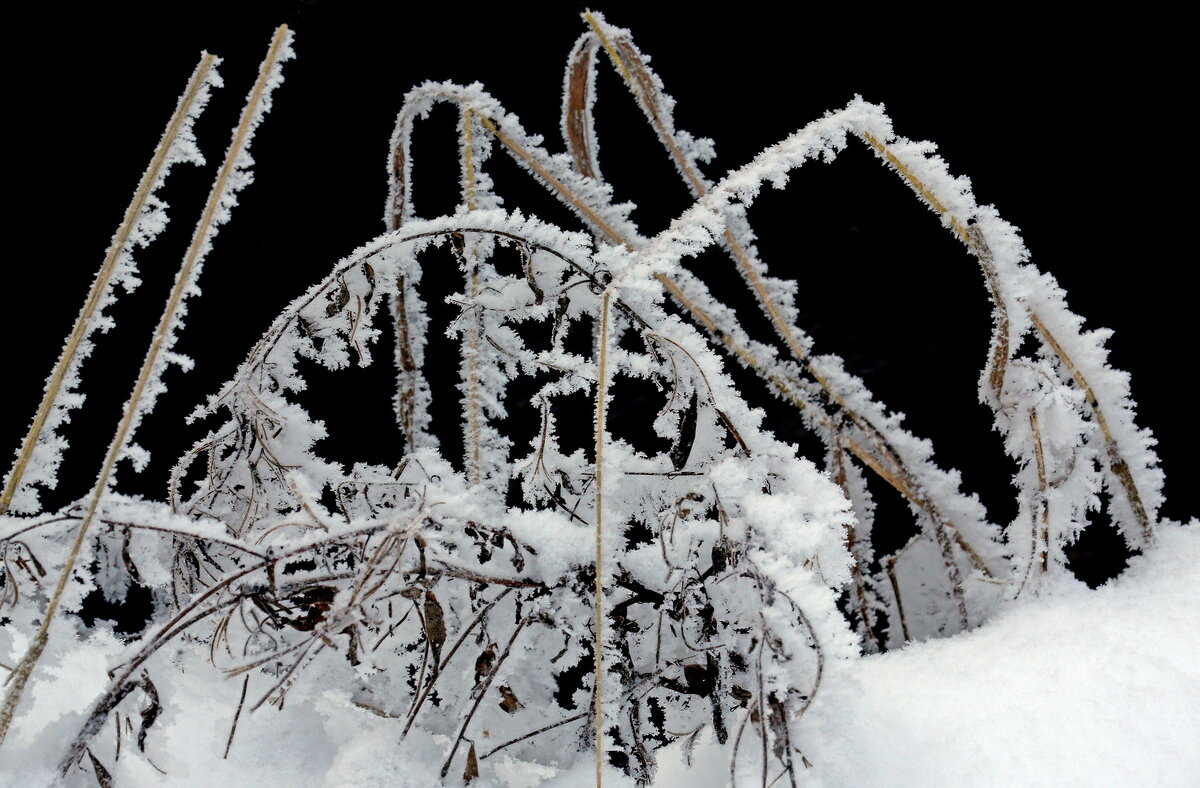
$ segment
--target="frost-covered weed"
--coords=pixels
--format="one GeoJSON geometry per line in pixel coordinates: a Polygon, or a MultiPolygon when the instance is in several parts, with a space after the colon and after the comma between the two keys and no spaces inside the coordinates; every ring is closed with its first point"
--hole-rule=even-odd
{"type": "Polygon", "coordinates": [[[552,155],[481,87],[427,82],[406,95],[391,143],[386,233],[357,249],[277,318],[230,381],[194,413],[216,426],[177,463],[164,501],[126,498],[111,489],[117,462],[147,463],[133,433],[158,394],[174,335],[204,255],[250,176],[248,144],[290,53],[286,29],[273,41],[92,495],[58,512],[40,512],[36,487],[53,487],[64,442],[58,435],[113,282],[132,283],[131,248],[149,241],[166,216],[153,194],[171,162],[198,159],[189,124],[218,80],[204,60],[130,210],[5,487],[0,524],[5,645],[15,663],[0,724],[72,780],[104,782],[156,752],[154,722],[169,712],[182,669],[198,681],[236,676],[241,693],[230,709],[226,753],[264,705],[282,707],[299,682],[312,682],[373,725],[383,718],[412,784],[494,779],[514,760],[571,773],[594,761],[595,776],[650,784],[660,748],[710,738],[726,749],[731,783],[795,784],[808,762],[794,728],[827,677],[861,654],[973,628],[1014,597],[1036,593],[1064,570],[1063,552],[1102,501],[1133,548],[1153,540],[1162,481],[1149,435],[1135,428],[1126,375],[1107,366],[1103,332],[1085,332],[1052,277],[1033,268],[1017,233],[948,169],[931,144],[899,138],[881,108],[859,99],[818,119],[714,184],[701,171],[714,146],[674,126],[673,102],[628,33],[589,13],[565,72],[562,129],[568,153],[552,155]],[[978,261],[993,303],[994,335],[979,389],[1015,461],[1019,516],[1004,529],[990,522],[982,506],[834,355],[819,355],[798,322],[793,283],[773,276],[758,255],[747,212],[765,183],[780,187],[805,162],[825,160],[872,151],[917,194],[978,261]],[[607,57],[623,78],[694,195],[695,204],[657,236],[644,236],[600,176],[592,115],[597,60],[607,57]],[[405,439],[392,465],[334,463],[314,451],[326,428],[306,412],[304,368],[369,365],[383,324],[395,329],[396,415],[405,439]],[[120,602],[136,584],[152,593],[152,623],[122,646],[103,625],[88,634],[89,674],[109,660],[88,707],[24,699],[21,690],[68,669],[79,628],[72,616],[92,589],[120,602]],[[460,207],[453,215],[420,219],[413,200],[412,126],[439,103],[458,109],[460,207]],[[820,468],[777,439],[728,374],[730,360],[751,369],[825,444],[820,468]],[[756,339],[684,261],[715,245],[727,251],[776,334],[756,339]],[[507,153],[579,218],[583,230],[555,226],[505,206],[488,161],[507,153]],[[920,530],[891,556],[872,550],[872,474],[907,500],[920,530]],[[462,279],[450,325],[435,324],[425,306],[423,260],[439,250],[455,259],[462,279]],[[458,391],[434,390],[427,340],[444,331],[460,346],[458,391]],[[461,403],[464,455],[445,456],[429,419],[435,397],[461,403]],[[664,405],[615,428],[609,414],[624,385],[653,386],[664,405]],[[540,415],[527,435],[507,416],[518,396],[540,415]]]}

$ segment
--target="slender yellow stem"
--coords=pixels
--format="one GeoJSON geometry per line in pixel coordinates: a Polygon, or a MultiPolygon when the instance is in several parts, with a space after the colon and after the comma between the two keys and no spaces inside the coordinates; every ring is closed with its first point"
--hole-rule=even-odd
{"type": "Polygon", "coordinates": [[[865,132],[861,135],[918,193],[921,198],[939,215],[947,216],[951,229],[963,243],[971,245],[971,237],[965,225],[954,215],[950,213],[946,207],[936,196],[897,156],[872,134],[865,132]]]}
{"type": "Polygon", "coordinates": [[[214,55],[204,52],[161,139],[126,211],[121,225],[109,248],[104,261],[47,384],[42,400],[0,497],[0,514],[6,513],[22,483],[27,468],[53,407],[61,392],[66,375],[71,366],[99,308],[103,295],[108,289],[118,261],[126,248],[132,231],[164,168],[168,154],[185,123],[217,59],[214,55]]]}
{"type": "MultiPolygon", "coordinates": [[[[480,314],[476,312],[467,322],[465,341],[467,345],[466,361],[467,365],[467,435],[469,460],[467,469],[469,482],[474,485],[482,482],[482,418],[479,393],[480,385],[479,363],[480,337],[482,331],[480,314]]],[[[463,159],[464,197],[468,210],[476,210],[477,204],[473,130],[475,113],[465,107],[462,111],[463,135],[463,159]]],[[[468,239],[463,248],[464,260],[468,268],[469,294],[473,300],[478,293],[479,280],[472,240],[468,239]]]]}
{"type": "Polygon", "coordinates": [[[575,196],[571,190],[543,166],[520,144],[503,133],[490,118],[480,116],[481,124],[553,189],[561,195],[586,219],[608,236],[613,243],[629,245],[626,239],[599,216],[593,208],[575,196]]]}
{"type": "Polygon", "coordinates": [[[603,295],[600,313],[600,325],[598,355],[598,373],[596,401],[595,454],[595,571],[594,594],[595,636],[594,654],[595,658],[594,701],[596,764],[596,787],[601,787],[604,751],[602,682],[603,678],[603,574],[603,454],[605,430],[607,385],[607,358],[611,293],[606,290],[603,295]]]}
{"type": "Polygon", "coordinates": [[[1124,488],[1135,518],[1140,526],[1144,538],[1148,540],[1152,537],[1152,524],[1127,462],[1121,455],[1118,445],[1093,389],[1082,372],[1036,313],[1031,310],[1030,316],[1033,323],[1084,393],[1092,410],[1105,441],[1106,451],[1109,466],[1124,488]]]}
{"type": "Polygon", "coordinates": [[[260,68],[259,76],[245,106],[223,165],[213,186],[157,328],[147,355],[92,491],[86,511],[38,629],[28,650],[9,678],[9,686],[0,711],[0,744],[6,735],[28,680],[47,645],[50,627],[75,564],[81,552],[89,529],[108,489],[116,463],[127,444],[136,422],[142,400],[170,336],[184,295],[191,282],[191,275],[200,260],[211,233],[215,214],[253,125],[254,117],[266,90],[270,75],[287,39],[288,31],[285,24],[276,31],[266,58],[260,68]]]}
{"type": "MultiPolygon", "coordinates": [[[[1118,479],[1125,491],[1135,518],[1145,538],[1150,539],[1152,535],[1152,524],[1135,481],[1112,433],[1105,414],[1098,401],[1091,385],[1035,310],[1029,307],[1028,315],[1046,343],[1057,356],[1086,396],[1105,440],[1110,470],[1118,479]]],[[[980,260],[993,292],[993,300],[1003,311],[1003,303],[999,290],[999,279],[995,274],[990,253],[981,233],[973,232],[945,207],[929,187],[920,180],[886,145],[869,133],[863,133],[863,138],[883,157],[935,212],[947,218],[951,229],[980,260]]],[[[1002,386],[1003,366],[998,369],[994,361],[991,385],[998,394],[1002,386]]],[[[1007,312],[1002,312],[1003,319],[1007,320],[1007,312]]]]}

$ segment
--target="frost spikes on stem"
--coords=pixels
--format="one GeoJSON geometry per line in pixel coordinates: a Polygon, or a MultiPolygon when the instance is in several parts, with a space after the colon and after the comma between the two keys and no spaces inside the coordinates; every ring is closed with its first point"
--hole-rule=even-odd
{"type": "MultiPolygon", "coordinates": [[[[150,205],[156,191],[164,182],[173,162],[171,154],[190,133],[191,125],[205,108],[210,88],[222,84],[215,68],[221,59],[205,51],[180,98],[119,226],[55,367],[48,380],[42,400],[7,478],[0,499],[0,515],[7,513],[22,490],[27,471],[39,446],[47,441],[47,423],[56,410],[61,421],[71,406],[63,401],[63,396],[74,388],[72,378],[90,351],[89,337],[100,325],[99,320],[105,306],[115,298],[113,285],[120,273],[121,263],[129,258],[135,245],[147,246],[160,230],[139,228],[139,224],[151,211],[150,205]]],[[[204,162],[197,149],[182,157],[200,165],[204,162]]],[[[45,485],[53,487],[53,466],[45,485]]],[[[57,465],[57,458],[51,458],[48,464],[57,465]]]]}
{"type": "Polygon", "coordinates": [[[186,292],[192,288],[203,254],[211,247],[211,239],[218,221],[227,219],[237,185],[230,183],[231,176],[244,164],[240,161],[258,123],[269,106],[269,92],[282,80],[279,71],[281,61],[291,56],[290,32],[284,24],[276,32],[234,134],[223,165],[216,179],[171,293],[132,393],[98,476],[87,507],[38,629],[27,652],[9,676],[9,685],[0,712],[0,743],[4,741],[26,685],[48,642],[50,626],[56,614],[69,578],[103,499],[109,489],[116,464],[126,449],[134,428],[146,409],[144,398],[150,385],[157,382],[174,337],[174,331],[186,292]],[[216,216],[219,208],[224,208],[224,216],[216,216]]]}
{"type": "Polygon", "coordinates": [[[601,788],[604,756],[603,672],[603,513],[604,469],[603,452],[605,440],[608,376],[608,363],[611,293],[607,288],[603,293],[598,325],[595,443],[595,569],[594,592],[595,659],[594,696],[596,775],[596,787],[601,788]]]}

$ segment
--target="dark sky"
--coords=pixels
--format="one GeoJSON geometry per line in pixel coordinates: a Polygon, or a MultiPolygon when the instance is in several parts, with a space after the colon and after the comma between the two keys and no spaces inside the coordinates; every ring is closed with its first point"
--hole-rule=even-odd
{"type": "MultiPolygon", "coordinates": [[[[171,394],[146,426],[148,441],[174,457],[204,431],[182,427],[182,416],[227,378],[274,315],[340,258],[381,231],[388,138],[405,90],[425,80],[479,81],[556,152],[563,62],[582,26],[579,3],[310,3],[213,4],[10,3],[3,6],[4,148],[8,208],[4,332],[8,416],[0,426],[0,445],[15,446],[123,209],[202,48],[223,56],[226,83],[199,126],[204,151],[217,162],[275,23],[293,25],[298,56],[254,147],[258,175],[208,261],[181,348],[198,359],[194,373],[171,372],[171,394]]],[[[1057,276],[1088,325],[1113,327],[1112,362],[1131,373],[1141,421],[1157,434],[1168,479],[1166,515],[1181,519],[1200,513],[1197,491],[1200,254],[1198,250],[1198,6],[1190,3],[715,4],[593,3],[611,22],[629,28],[677,102],[678,126],[715,140],[718,157],[706,170],[714,178],[857,94],[885,105],[901,135],[936,141],[953,172],[970,175],[978,197],[1019,227],[1037,265],[1057,276]]],[[[784,193],[768,193],[750,214],[772,272],[799,278],[802,321],[822,352],[836,352],[923,436],[933,438],[942,463],[960,467],[1001,523],[1011,517],[1010,464],[974,390],[989,338],[989,304],[976,264],[901,184],[858,145],[833,164],[805,167],[784,193]]],[[[146,261],[146,281],[89,367],[93,390],[71,433],[82,446],[67,472],[85,478],[111,432],[212,174],[178,170],[170,185],[174,222],[146,261]]],[[[687,193],[618,79],[604,64],[597,108],[602,165],[619,198],[636,200],[643,232],[653,234],[690,204],[687,193]]],[[[418,212],[429,217],[453,208],[453,113],[443,112],[422,125],[414,152],[418,212]]],[[[361,376],[329,381],[331,395],[363,402],[345,445],[387,416],[388,391],[363,392],[382,379],[361,376]]],[[[570,220],[505,161],[494,172],[507,203],[567,224],[570,220]]],[[[151,476],[144,491],[161,495],[161,477],[151,476]]],[[[776,428],[790,436],[796,427],[785,417],[776,428]]]]}

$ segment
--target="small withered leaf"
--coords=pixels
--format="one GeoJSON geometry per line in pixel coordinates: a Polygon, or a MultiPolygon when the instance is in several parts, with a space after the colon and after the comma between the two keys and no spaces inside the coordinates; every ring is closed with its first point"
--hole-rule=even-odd
{"type": "Polygon", "coordinates": [[[570,62],[567,89],[565,120],[566,139],[573,158],[576,171],[588,178],[597,178],[592,147],[589,140],[589,131],[590,121],[588,107],[590,88],[589,72],[591,71],[595,44],[580,48],[570,62]]]}
{"type": "Polygon", "coordinates": [[[478,761],[474,744],[472,743],[469,748],[466,760],[466,767],[464,771],[463,778],[464,782],[469,782],[475,778],[479,777],[479,770],[478,761]]]}
{"type": "Polygon", "coordinates": [[[524,707],[510,687],[503,685],[497,688],[504,699],[498,705],[507,713],[511,714],[524,707]]]}
{"type": "Polygon", "coordinates": [[[46,577],[46,571],[36,556],[32,551],[28,551],[28,555],[32,562],[40,577],[46,577]]]}
{"type": "Polygon", "coordinates": [[[422,579],[425,578],[427,572],[426,553],[426,543],[424,539],[420,534],[416,534],[413,538],[414,543],[418,550],[419,555],[418,572],[418,577],[422,579]]]}
{"type": "Polygon", "coordinates": [[[672,447],[670,453],[670,457],[675,470],[683,470],[686,465],[691,453],[696,435],[697,419],[697,395],[694,389],[690,397],[688,405],[680,417],[678,439],[672,447]]]}
{"type": "Polygon", "coordinates": [[[768,724],[773,737],[772,746],[773,754],[782,762],[786,763],[790,761],[788,744],[790,739],[784,706],[773,693],[767,697],[768,703],[768,724]]]}
{"type": "Polygon", "coordinates": [[[424,615],[426,636],[430,644],[436,662],[440,662],[441,649],[446,639],[446,632],[443,609],[435,595],[429,591],[425,591],[423,611],[424,615]]]}
{"type": "Polygon", "coordinates": [[[376,277],[374,268],[367,262],[363,262],[363,274],[373,288],[376,283],[376,277]]]}
{"type": "Polygon", "coordinates": [[[88,748],[87,753],[91,762],[96,780],[100,788],[113,788],[114,784],[110,773],[88,748]]]}
{"type": "Polygon", "coordinates": [[[350,296],[349,289],[343,280],[339,284],[339,288],[333,300],[326,308],[326,316],[332,317],[347,306],[350,300],[350,296]]]}
{"type": "Polygon", "coordinates": [[[541,305],[544,301],[544,293],[536,281],[536,277],[532,267],[532,255],[527,244],[519,244],[518,248],[521,256],[523,270],[529,287],[534,295],[536,305],[541,305]]]}
{"type": "MultiPolygon", "coordinates": [[[[127,529],[123,536],[121,550],[121,556],[123,564],[130,577],[135,583],[140,582],[141,575],[129,552],[129,533],[127,529]]],[[[45,572],[42,572],[43,577],[45,572]]]]}
{"type": "Polygon", "coordinates": [[[561,295],[556,306],[552,319],[552,326],[551,331],[552,339],[555,343],[560,340],[562,334],[561,330],[564,325],[564,319],[567,315],[571,302],[569,297],[565,295],[561,295]]]}
{"type": "Polygon", "coordinates": [[[730,551],[730,547],[728,539],[724,537],[719,537],[713,544],[711,551],[711,566],[713,574],[718,574],[724,571],[729,564],[730,551]]]}
{"type": "Polygon", "coordinates": [[[750,691],[738,685],[734,685],[730,691],[730,695],[737,701],[740,708],[745,708],[753,696],[750,691]]]}
{"type": "Polygon", "coordinates": [[[746,456],[750,456],[750,451],[743,438],[726,413],[719,409],[714,409],[722,424],[737,444],[739,448],[746,456]]]}
{"type": "Polygon", "coordinates": [[[496,643],[491,643],[478,657],[475,664],[475,680],[476,686],[488,674],[490,673],[496,657],[496,643]]]}
{"type": "Polygon", "coordinates": [[[143,675],[141,684],[147,698],[147,705],[140,711],[141,723],[137,737],[137,744],[140,751],[145,751],[145,743],[149,728],[155,723],[162,710],[157,689],[147,673],[143,675]]]}
{"type": "Polygon", "coordinates": [[[349,641],[348,646],[347,657],[351,666],[358,666],[361,662],[359,655],[359,638],[357,629],[355,625],[350,625],[340,632],[347,635],[349,641]]]}
{"type": "Polygon", "coordinates": [[[454,232],[450,234],[450,241],[455,252],[460,256],[464,254],[465,248],[465,237],[463,233],[459,232],[454,232]]]}
{"type": "Polygon", "coordinates": [[[288,620],[288,624],[295,629],[302,631],[311,631],[324,619],[333,602],[336,592],[334,588],[327,586],[313,586],[299,591],[287,600],[294,611],[300,614],[288,620]]]}

